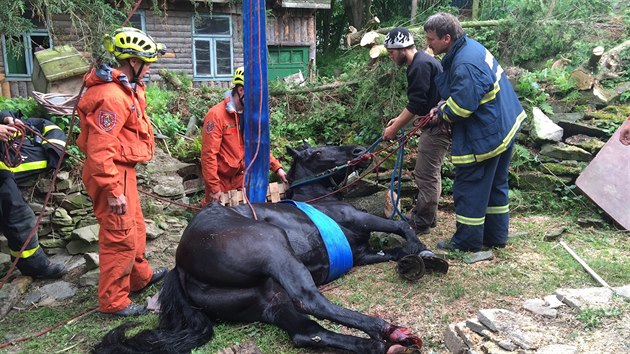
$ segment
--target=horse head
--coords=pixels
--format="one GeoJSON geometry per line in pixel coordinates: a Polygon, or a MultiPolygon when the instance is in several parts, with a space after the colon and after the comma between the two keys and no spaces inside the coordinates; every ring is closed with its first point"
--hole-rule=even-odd
{"type": "MultiPolygon", "coordinates": [[[[293,160],[287,177],[291,182],[290,198],[303,201],[318,197],[329,193],[340,184],[358,167],[365,167],[370,163],[369,159],[358,159],[366,154],[366,149],[357,145],[329,146],[311,147],[306,143],[295,149],[287,147],[287,151],[293,160]]],[[[334,199],[342,199],[337,194],[334,199]]]]}

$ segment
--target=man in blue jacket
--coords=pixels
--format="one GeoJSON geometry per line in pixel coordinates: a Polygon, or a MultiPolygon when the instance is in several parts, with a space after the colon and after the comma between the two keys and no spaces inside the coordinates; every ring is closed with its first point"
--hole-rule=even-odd
{"type": "MultiPolygon", "coordinates": [[[[31,118],[28,123],[46,137],[47,141],[36,141],[29,136],[25,139],[19,158],[19,163],[15,168],[0,160],[0,232],[7,238],[12,262],[19,256],[16,266],[23,275],[39,278],[53,279],[62,277],[66,272],[64,264],[51,263],[39,244],[36,232],[25,247],[25,244],[36,223],[36,216],[24,199],[16,183],[17,178],[32,176],[46,169],[55,167],[60,155],[51,145],[56,145],[61,149],[65,148],[66,136],[62,131],[50,121],[37,118],[31,118]],[[55,165],[49,164],[53,160],[55,165]]],[[[26,124],[17,118],[17,113],[9,111],[0,111],[0,142],[10,142],[19,132],[17,128],[26,124]]],[[[5,145],[0,143],[0,153],[5,156],[5,145]]],[[[12,160],[17,157],[7,154],[12,160]]]]}
{"type": "Polygon", "coordinates": [[[449,242],[438,242],[438,248],[476,252],[485,247],[503,247],[507,244],[509,223],[508,172],[515,137],[527,117],[501,66],[491,53],[482,45],[466,36],[461,25],[455,16],[445,13],[438,13],[428,18],[424,25],[428,45],[436,55],[445,53],[442,60],[443,72],[436,77],[436,84],[441,97],[445,102],[433,111],[438,119],[452,123],[452,145],[451,154],[456,174],[453,189],[456,217],[456,231],[449,242]]]}

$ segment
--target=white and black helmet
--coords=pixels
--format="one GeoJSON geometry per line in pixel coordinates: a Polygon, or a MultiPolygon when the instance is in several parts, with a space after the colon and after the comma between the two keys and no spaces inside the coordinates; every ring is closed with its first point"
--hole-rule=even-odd
{"type": "Polygon", "coordinates": [[[396,27],[388,32],[385,38],[384,42],[384,46],[388,49],[400,49],[409,47],[414,44],[413,38],[410,32],[406,28],[400,27],[396,27]]]}

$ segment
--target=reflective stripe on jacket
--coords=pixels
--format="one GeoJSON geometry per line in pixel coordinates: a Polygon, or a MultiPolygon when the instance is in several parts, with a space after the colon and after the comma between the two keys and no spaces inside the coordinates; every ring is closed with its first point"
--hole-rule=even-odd
{"type": "MultiPolygon", "coordinates": [[[[22,121],[27,126],[42,135],[44,139],[26,130],[25,137],[20,151],[21,159],[21,163],[15,167],[10,167],[6,165],[4,161],[0,161],[0,170],[7,170],[13,172],[16,181],[20,182],[41,172],[49,168],[55,168],[66,145],[66,134],[56,125],[51,121],[41,118],[28,118],[22,121]]],[[[7,111],[3,111],[4,115],[9,115],[17,119],[19,118],[13,112],[7,111]]],[[[5,153],[0,148],[0,153],[5,153]]]]}
{"type": "Polygon", "coordinates": [[[489,51],[478,42],[464,36],[457,40],[442,60],[443,72],[436,77],[436,82],[441,97],[446,101],[438,112],[440,118],[452,124],[452,162],[456,165],[465,165],[483,161],[501,154],[512,144],[526,116],[524,111],[515,93],[502,68],[489,51]]]}

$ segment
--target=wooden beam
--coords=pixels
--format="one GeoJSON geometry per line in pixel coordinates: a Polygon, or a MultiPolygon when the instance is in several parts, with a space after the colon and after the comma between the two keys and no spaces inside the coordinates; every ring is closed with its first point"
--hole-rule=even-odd
{"type": "Polygon", "coordinates": [[[293,8],[314,9],[330,9],[331,7],[330,1],[326,0],[282,0],[280,5],[284,8],[293,8]]]}

